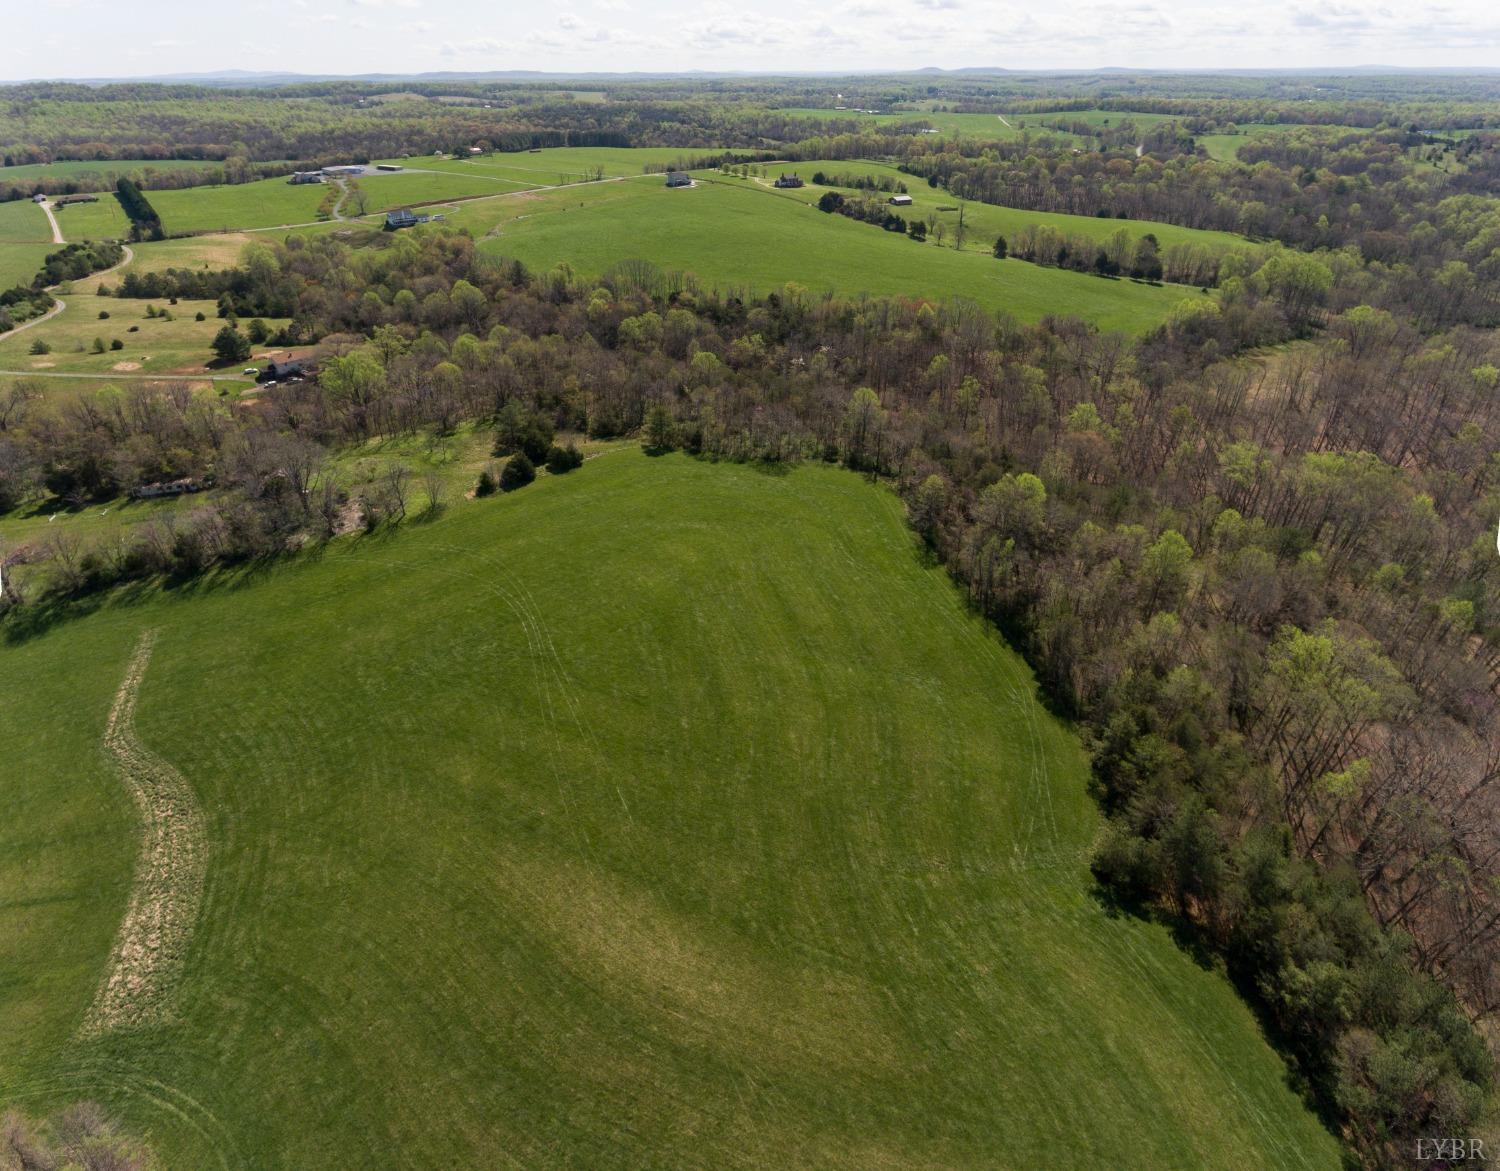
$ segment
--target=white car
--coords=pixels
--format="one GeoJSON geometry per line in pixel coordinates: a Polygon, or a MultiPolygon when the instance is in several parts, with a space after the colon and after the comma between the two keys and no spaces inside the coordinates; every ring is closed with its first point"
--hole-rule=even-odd
{"type": "Polygon", "coordinates": [[[248,376],[258,376],[260,372],[258,368],[250,367],[252,368],[245,368],[242,372],[243,375],[248,376]]]}

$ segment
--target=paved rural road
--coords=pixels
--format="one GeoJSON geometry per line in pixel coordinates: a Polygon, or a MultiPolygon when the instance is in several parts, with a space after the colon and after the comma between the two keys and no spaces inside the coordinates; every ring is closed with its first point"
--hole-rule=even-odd
{"type": "Polygon", "coordinates": [[[232,375],[177,373],[155,374],[151,373],[83,372],[62,372],[43,370],[14,370],[0,369],[0,376],[31,378],[49,378],[95,380],[104,379],[138,381],[177,382],[199,382],[203,381],[244,382],[248,380],[246,376],[232,375]]]}
{"type": "MultiPolygon", "coordinates": [[[[58,299],[52,308],[41,317],[30,320],[14,327],[4,335],[0,335],[0,339],[7,340],[26,330],[42,324],[60,314],[66,307],[66,302],[58,299]]],[[[7,371],[0,371],[0,373],[16,373],[7,371]]]]}
{"type": "MultiPolygon", "coordinates": [[[[20,333],[43,323],[55,317],[66,309],[68,303],[58,298],[54,307],[42,316],[17,326],[0,337],[0,341],[8,340],[20,333]]],[[[92,375],[59,373],[40,370],[24,371],[0,370],[0,374],[21,376],[66,377],[121,377],[117,375],[92,375]]],[[[122,245],[123,259],[115,265],[92,275],[98,277],[103,277],[132,262],[134,258],[133,250],[127,245],[122,245]]],[[[58,231],[57,243],[64,243],[58,231]]],[[[57,231],[55,219],[53,231],[57,231]]],[[[52,214],[48,208],[49,219],[52,214]]],[[[51,286],[55,289],[61,286],[51,286]]]]}
{"type": "Polygon", "coordinates": [[[60,244],[66,243],[50,202],[44,201],[40,205],[50,224],[53,235],[53,243],[60,244]]]}

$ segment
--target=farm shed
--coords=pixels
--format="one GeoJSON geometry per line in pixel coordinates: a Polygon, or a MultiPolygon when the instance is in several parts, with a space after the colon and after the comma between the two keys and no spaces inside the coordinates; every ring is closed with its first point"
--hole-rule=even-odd
{"type": "Polygon", "coordinates": [[[691,176],[686,173],[673,171],[667,173],[666,180],[666,186],[670,188],[687,187],[692,186],[692,181],[691,176]]]}
{"type": "Polygon", "coordinates": [[[912,204],[913,200],[910,195],[900,194],[890,196],[888,204],[899,206],[907,206],[912,204]]]}

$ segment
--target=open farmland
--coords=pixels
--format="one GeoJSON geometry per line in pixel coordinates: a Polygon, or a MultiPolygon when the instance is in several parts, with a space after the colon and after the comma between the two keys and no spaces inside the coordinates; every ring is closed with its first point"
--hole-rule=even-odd
{"type": "Polygon", "coordinates": [[[12,288],[17,285],[29,285],[41,269],[46,256],[57,250],[58,245],[47,243],[14,243],[0,241],[0,290],[12,288]]]}
{"type": "Polygon", "coordinates": [[[223,164],[217,161],[200,160],[144,159],[111,159],[107,160],[68,160],[18,165],[0,168],[0,184],[12,182],[22,183],[39,179],[82,180],[113,176],[130,176],[148,182],[153,174],[214,170],[222,170],[223,164]]]}
{"type": "MultiPolygon", "coordinates": [[[[1244,238],[1231,233],[1196,229],[1154,221],[1093,217],[1004,207],[971,200],[963,202],[968,248],[989,252],[998,234],[1011,237],[1027,226],[1046,226],[1066,235],[1081,235],[1100,243],[1123,229],[1134,239],[1151,233],[1163,249],[1176,244],[1196,245],[1216,253],[1249,246],[1244,238]]],[[[866,177],[905,184],[913,204],[895,210],[909,220],[933,216],[949,230],[949,245],[958,216],[956,199],[942,188],[932,189],[921,177],[908,174],[887,163],[862,160],[817,160],[764,164],[762,184],[772,182],[781,172],[795,172],[807,181],[807,186],[777,192],[814,204],[840,178],[866,177]],[[827,187],[812,183],[812,176],[821,171],[830,181],[827,187]]],[[[889,197],[885,192],[870,192],[881,200],[889,197]]],[[[838,187],[847,194],[852,193],[849,187],[838,187]]]]}
{"type": "MultiPolygon", "coordinates": [[[[437,173],[406,171],[398,173],[379,173],[362,176],[357,181],[366,198],[367,211],[373,213],[437,200],[496,194],[515,189],[515,185],[485,174],[437,173]]],[[[344,215],[352,215],[356,209],[351,199],[344,204],[344,215]]]]}
{"type": "Polygon", "coordinates": [[[482,247],[499,255],[516,257],[535,269],[566,262],[582,273],[600,273],[623,259],[644,258],[667,270],[691,272],[704,282],[721,287],[765,291],[792,282],[816,293],[831,289],[844,295],[904,295],[937,299],[959,297],[1033,321],[1049,313],[1077,315],[1106,328],[1138,333],[1161,321],[1183,297],[1183,290],[1108,280],[924,244],[840,217],[825,215],[801,201],[702,175],[697,187],[669,191],[656,179],[629,180],[471,204],[456,211],[451,221],[485,236],[482,247]]]}
{"type": "Polygon", "coordinates": [[[459,504],[437,522],[335,544],[318,556],[128,601],[0,648],[0,729],[10,769],[31,780],[0,797],[0,969],[0,1096],[40,1111],[82,1094],[101,1099],[158,1148],[166,1166],[278,1171],[311,1167],[1028,1167],[1330,1168],[1339,1165],[1336,1144],[1286,1086],[1284,1070],[1227,982],[1180,952],[1164,928],[1113,913],[1093,897],[1084,857],[1099,828],[1079,742],[1038,704],[1028,671],[915,551],[895,498],[848,473],[808,466],[778,477],[742,467],[619,452],[504,499],[459,504]],[[133,807],[99,745],[132,656],[137,750],[180,774],[202,819],[202,914],[163,993],[161,1023],[80,1036],[131,889],[136,834],[133,807]]]}
{"type": "Polygon", "coordinates": [[[45,215],[39,207],[28,200],[0,203],[0,291],[24,284],[29,285],[41,268],[44,258],[59,247],[52,243],[52,234],[45,215]]]}
{"type": "Polygon", "coordinates": [[[59,247],[52,242],[50,227],[43,211],[28,200],[0,203],[0,290],[9,289],[17,285],[29,285],[41,268],[44,258],[59,247]]]}
{"type": "MultiPolygon", "coordinates": [[[[144,316],[148,302],[64,291],[59,294],[68,306],[64,312],[13,337],[0,336],[0,369],[24,371],[99,374],[124,373],[155,376],[208,374],[212,339],[224,322],[218,319],[214,301],[185,301],[169,306],[164,300],[154,305],[173,314],[172,319],[144,316]],[[29,348],[39,340],[52,348],[50,354],[30,355],[29,348]],[[105,352],[92,353],[94,339],[103,340],[105,352]],[[125,344],[122,350],[108,349],[110,342],[117,339],[125,344]],[[193,320],[199,311],[205,315],[205,321],[193,320]],[[99,319],[100,312],[111,314],[107,319],[99,319]]],[[[274,329],[286,323],[272,320],[266,323],[274,329]]],[[[237,368],[221,373],[239,373],[237,368]]]]}
{"type": "Polygon", "coordinates": [[[326,190],[322,184],[292,185],[281,177],[244,184],[155,191],[146,193],[168,234],[266,227],[313,221],[326,190]]]}
{"type": "Polygon", "coordinates": [[[0,245],[15,243],[47,243],[53,239],[48,221],[42,209],[30,200],[0,203],[0,245]]]}
{"type": "Polygon", "coordinates": [[[109,240],[124,240],[129,238],[130,222],[113,192],[100,192],[95,201],[67,204],[53,209],[65,238],[70,241],[109,240]]]}
{"type": "Polygon", "coordinates": [[[643,174],[648,167],[661,167],[721,153],[717,150],[664,147],[627,148],[603,147],[562,147],[523,152],[495,152],[472,157],[423,158],[414,157],[390,161],[410,168],[459,175],[479,175],[506,180],[520,186],[553,186],[591,178],[596,169],[602,169],[604,177],[621,177],[643,174]]]}
{"type": "MultiPolygon", "coordinates": [[[[1038,115],[1006,115],[915,110],[869,114],[856,109],[838,110],[827,108],[800,107],[779,109],[775,113],[816,122],[840,121],[879,127],[885,127],[923,123],[945,136],[959,136],[1000,141],[1018,138],[1026,127],[1039,133],[1038,115]]],[[[1072,134],[1060,134],[1065,139],[1074,138],[1072,134]]],[[[1057,136],[1061,132],[1047,131],[1057,136]]]]}

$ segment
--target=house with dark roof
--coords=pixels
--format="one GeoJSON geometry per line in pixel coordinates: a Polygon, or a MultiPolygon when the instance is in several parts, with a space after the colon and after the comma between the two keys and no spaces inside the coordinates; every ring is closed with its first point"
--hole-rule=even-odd
{"type": "Polygon", "coordinates": [[[442,215],[420,214],[416,213],[409,209],[400,209],[387,213],[384,226],[385,230],[394,231],[442,219],[442,215]]]}
{"type": "Polygon", "coordinates": [[[667,172],[666,181],[666,186],[670,188],[692,187],[693,181],[690,175],[684,172],[675,171],[667,172]]]}
{"type": "Polygon", "coordinates": [[[805,181],[798,176],[795,172],[790,175],[782,174],[774,181],[775,188],[801,188],[805,186],[805,181]]]}

